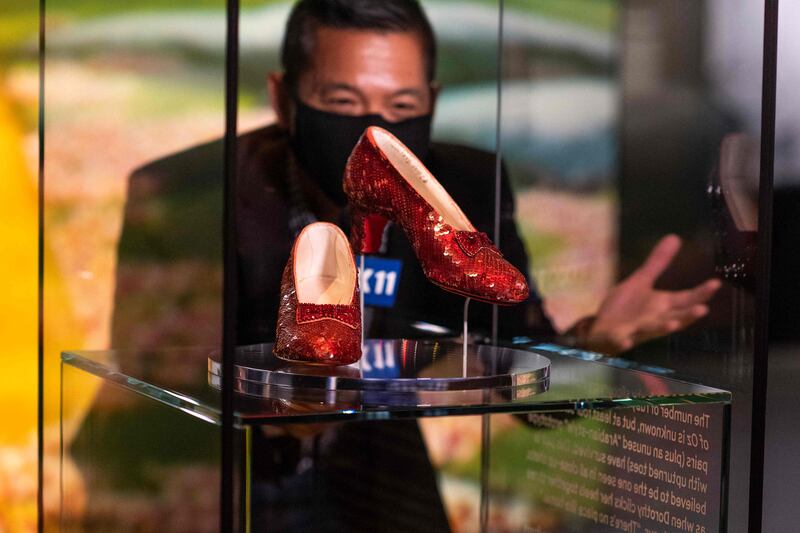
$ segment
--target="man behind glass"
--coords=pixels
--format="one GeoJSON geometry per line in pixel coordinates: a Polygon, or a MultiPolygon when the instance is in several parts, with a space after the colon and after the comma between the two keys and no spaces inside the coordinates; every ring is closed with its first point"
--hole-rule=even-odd
{"type": "MultiPolygon", "coordinates": [[[[254,271],[242,270],[242,337],[253,341],[271,338],[275,312],[263,298],[276,293],[270,282],[279,264],[264,262],[258,235],[278,233],[289,243],[304,225],[314,220],[332,221],[346,227],[349,220],[341,182],[347,157],[367,125],[379,125],[393,132],[424,161],[480,232],[494,234],[495,155],[461,146],[431,143],[429,134],[439,86],[435,83],[436,45],[430,24],[416,1],[410,0],[304,0],[297,3],[288,22],[281,53],[283,72],[269,74],[269,90],[278,125],[251,133],[241,139],[243,221],[258,220],[260,210],[271,201],[284,212],[255,227],[243,226],[241,263],[252,266],[254,271]],[[265,203],[253,202],[250,187],[267,187],[271,192],[265,203]]],[[[669,293],[653,290],[654,281],[676,254],[681,241],[672,236],[665,238],[638,272],[611,291],[596,317],[586,318],[567,332],[585,347],[612,352],[625,350],[642,341],[680,329],[707,313],[705,303],[719,285],[713,280],[691,291],[669,293]]],[[[407,326],[419,320],[460,330],[462,300],[429,284],[401,230],[393,226],[385,244],[385,256],[402,259],[403,267],[394,307],[371,314],[371,335],[391,337],[412,333],[407,326]]],[[[502,336],[523,335],[541,338],[556,335],[535,289],[525,306],[501,310],[499,323],[502,336]]],[[[500,249],[511,263],[527,274],[528,259],[514,221],[514,201],[505,171],[501,177],[500,249]]],[[[473,329],[489,331],[490,306],[479,304],[473,307],[473,329]]]]}
{"type": "MultiPolygon", "coordinates": [[[[392,131],[424,161],[479,231],[494,235],[495,155],[475,149],[430,141],[430,127],[439,88],[435,81],[436,45],[430,24],[416,0],[302,0],[295,5],[288,22],[281,53],[283,71],[269,74],[268,83],[277,123],[239,137],[237,218],[240,285],[238,323],[239,345],[274,340],[280,280],[293,241],[303,226],[318,219],[338,223],[347,231],[349,218],[341,183],[347,156],[366,126],[376,124],[392,131]]],[[[215,227],[204,227],[198,215],[214,226],[221,218],[196,206],[222,203],[220,175],[221,143],[208,144],[144,166],[131,175],[123,235],[120,242],[120,267],[114,325],[115,348],[132,341],[131,325],[150,320],[162,345],[176,334],[185,345],[186,332],[169,332],[171,316],[154,316],[152,307],[122,304],[142,295],[124,295],[127,272],[126,263],[138,264],[144,252],[159,257],[215,254],[209,248],[215,227]],[[166,210],[157,223],[141,223],[165,198],[195,205],[194,220],[178,219],[187,209],[166,210]]],[[[682,329],[707,313],[706,303],[720,285],[712,279],[691,290],[672,292],[654,290],[654,283],[681,247],[678,237],[666,236],[638,271],[610,290],[595,316],[585,318],[564,332],[555,332],[534,287],[526,304],[500,309],[500,337],[521,335],[542,339],[560,336],[559,341],[614,354],[644,341],[682,329]]],[[[377,338],[420,335],[410,324],[425,322],[460,332],[463,300],[428,283],[401,229],[391,226],[382,252],[403,262],[393,307],[368,312],[368,334],[377,338]]],[[[529,272],[528,258],[514,222],[514,200],[505,171],[501,176],[499,249],[523,273],[529,272]]],[[[473,332],[490,332],[490,305],[474,304],[470,315],[473,332]]],[[[199,344],[216,341],[197,332],[199,344]]]]}

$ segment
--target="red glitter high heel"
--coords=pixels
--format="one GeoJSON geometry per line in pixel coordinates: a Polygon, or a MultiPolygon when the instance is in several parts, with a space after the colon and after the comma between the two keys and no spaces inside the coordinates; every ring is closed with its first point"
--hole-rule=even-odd
{"type": "Polygon", "coordinates": [[[351,229],[351,244],[356,253],[368,254],[378,252],[386,222],[391,220],[403,228],[428,279],[445,290],[467,297],[494,304],[509,305],[520,303],[527,299],[529,291],[525,276],[507,261],[484,233],[477,231],[455,202],[416,156],[398,139],[386,130],[373,126],[365,131],[348,160],[344,178],[344,190],[349,200],[353,221],[351,229]]]}
{"type": "Polygon", "coordinates": [[[345,235],[337,226],[327,223],[314,223],[305,227],[296,239],[287,265],[284,271],[281,286],[281,299],[277,325],[277,336],[273,351],[276,356],[284,360],[331,365],[346,365],[358,361],[361,356],[361,318],[358,289],[358,277],[352,251],[345,235]]]}

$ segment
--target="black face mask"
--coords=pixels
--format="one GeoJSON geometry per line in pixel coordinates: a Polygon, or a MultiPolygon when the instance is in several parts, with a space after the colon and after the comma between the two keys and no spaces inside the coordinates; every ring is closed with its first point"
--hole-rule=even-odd
{"type": "Polygon", "coordinates": [[[296,100],[296,106],[294,134],[291,142],[299,163],[308,176],[313,179],[327,196],[340,205],[345,205],[347,201],[342,188],[343,175],[348,157],[366,128],[370,126],[379,126],[391,132],[413,152],[421,160],[425,161],[429,150],[432,115],[426,115],[398,122],[389,122],[379,115],[347,116],[321,111],[306,105],[296,100]]]}

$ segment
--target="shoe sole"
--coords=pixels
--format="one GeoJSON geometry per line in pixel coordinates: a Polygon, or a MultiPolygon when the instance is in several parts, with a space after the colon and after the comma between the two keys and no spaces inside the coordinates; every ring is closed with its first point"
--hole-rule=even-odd
{"type": "Polygon", "coordinates": [[[430,282],[445,291],[465,298],[469,298],[480,302],[503,307],[509,307],[520,304],[526,300],[522,300],[517,302],[506,302],[486,299],[486,298],[448,287],[429,279],[430,282]]]}

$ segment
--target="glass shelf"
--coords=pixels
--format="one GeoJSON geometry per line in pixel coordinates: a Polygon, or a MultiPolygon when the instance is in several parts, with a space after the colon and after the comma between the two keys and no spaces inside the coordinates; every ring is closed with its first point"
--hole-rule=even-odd
{"type": "MultiPolygon", "coordinates": [[[[519,413],[612,408],[651,404],[727,403],[731,397],[728,392],[667,377],[669,370],[648,368],[646,373],[625,360],[552,345],[530,344],[510,348],[476,347],[467,368],[467,387],[452,385],[456,372],[463,372],[460,356],[461,345],[451,341],[379,341],[382,348],[382,368],[377,368],[374,351],[366,360],[370,370],[364,374],[364,367],[315,368],[317,385],[282,387],[264,381],[264,373],[249,373],[242,368],[253,368],[266,361],[267,344],[240,348],[237,361],[239,372],[235,378],[238,391],[235,401],[235,421],[238,426],[368,419],[412,418],[497,413],[519,413]],[[415,380],[415,390],[393,390],[388,384],[412,377],[450,379],[450,391],[431,390],[431,380],[423,387],[415,380]],[[367,393],[353,389],[355,384],[366,377],[384,385],[367,393]],[[344,375],[337,386],[332,386],[330,376],[344,375]],[[416,353],[418,365],[409,364],[408,355],[416,353]],[[527,377],[516,383],[512,376],[514,372],[527,377]],[[486,372],[489,360],[496,366],[494,371],[486,372]],[[550,360],[548,383],[545,363],[550,360]],[[432,353],[444,354],[434,362],[432,353]],[[479,386],[478,376],[489,381],[479,386]]],[[[77,351],[62,353],[63,364],[80,370],[214,424],[220,424],[221,414],[214,350],[198,348],[155,351],[77,351]]],[[[309,368],[302,369],[308,380],[309,368]]]]}

